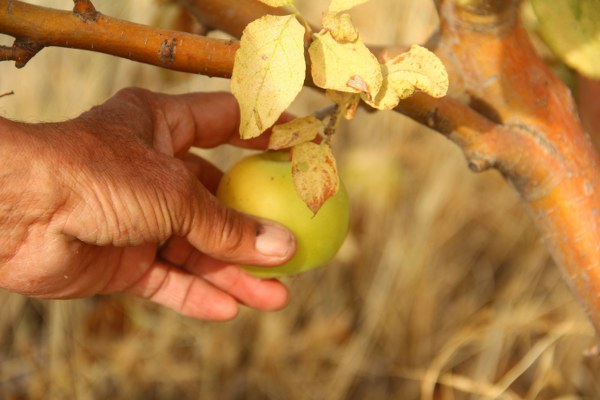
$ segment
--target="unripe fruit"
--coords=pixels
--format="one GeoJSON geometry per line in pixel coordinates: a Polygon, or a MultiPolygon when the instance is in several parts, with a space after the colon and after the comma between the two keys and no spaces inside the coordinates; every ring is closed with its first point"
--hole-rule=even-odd
{"type": "Polygon", "coordinates": [[[257,276],[267,278],[294,274],[322,266],[333,258],[341,246],[347,234],[349,223],[349,202],[346,190],[342,182],[336,195],[327,200],[315,216],[304,203],[296,191],[292,178],[289,152],[265,152],[242,159],[225,174],[218,187],[217,196],[223,203],[242,212],[278,222],[290,229],[296,237],[297,249],[291,260],[278,267],[243,266],[247,270],[257,276]]]}

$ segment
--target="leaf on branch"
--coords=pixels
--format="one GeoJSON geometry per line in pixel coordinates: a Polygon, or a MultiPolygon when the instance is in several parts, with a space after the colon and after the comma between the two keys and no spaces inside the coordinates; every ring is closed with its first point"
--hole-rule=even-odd
{"type": "Polygon", "coordinates": [[[328,199],[336,194],[339,187],[339,181],[335,159],[330,146],[326,144],[318,144],[311,142],[296,145],[292,150],[292,173],[295,186],[300,196],[304,202],[315,215],[321,207],[328,199]]]}
{"type": "Polygon", "coordinates": [[[363,100],[373,107],[382,110],[390,110],[397,106],[400,100],[412,95],[418,90],[436,98],[446,96],[449,84],[448,74],[442,62],[435,54],[423,47],[414,44],[409,51],[394,58],[381,65],[384,79],[381,90],[373,99],[363,96],[363,100]]]}
{"type": "Polygon", "coordinates": [[[290,6],[294,4],[294,0],[258,0],[261,2],[269,6],[274,7],[281,7],[290,6]]]}
{"type": "Polygon", "coordinates": [[[286,149],[300,144],[312,141],[322,132],[324,127],[322,121],[318,119],[313,115],[309,115],[309,116],[298,118],[286,123],[274,126],[272,132],[269,143],[268,148],[274,150],[286,149]]]}
{"type": "Polygon", "coordinates": [[[583,74],[593,78],[600,78],[600,2],[596,0],[575,0],[563,1],[531,0],[534,11],[537,16],[542,35],[553,51],[568,65],[583,74]]]}
{"type": "Polygon", "coordinates": [[[311,72],[314,84],[322,88],[352,93],[364,93],[367,98],[374,96],[379,92],[383,80],[381,68],[376,58],[358,37],[354,42],[337,42],[330,32],[325,31],[316,35],[309,49],[312,66],[311,72]]]}
{"type": "Polygon", "coordinates": [[[369,0],[332,0],[329,7],[329,11],[332,12],[338,12],[348,10],[356,6],[364,3],[368,1],[369,0]]]}
{"type": "Polygon", "coordinates": [[[352,42],[359,38],[359,34],[353,23],[350,15],[345,13],[341,14],[334,12],[329,12],[324,14],[322,20],[323,28],[329,32],[337,42],[352,42]]]}
{"type": "Polygon", "coordinates": [[[281,114],[291,103],[303,87],[306,71],[306,63],[304,57],[304,29],[293,15],[283,16],[266,15],[249,24],[244,30],[236,56],[231,81],[231,90],[240,104],[240,134],[242,138],[247,139],[258,136],[274,123],[281,114]]]}

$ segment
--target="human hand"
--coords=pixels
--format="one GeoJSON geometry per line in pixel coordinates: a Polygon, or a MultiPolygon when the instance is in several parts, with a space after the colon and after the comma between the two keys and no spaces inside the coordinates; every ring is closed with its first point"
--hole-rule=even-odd
{"type": "Polygon", "coordinates": [[[241,264],[278,265],[290,258],[295,250],[295,240],[288,230],[272,222],[256,220],[225,207],[213,195],[222,173],[205,160],[187,153],[191,146],[208,148],[227,143],[264,148],[264,138],[242,142],[238,136],[239,110],[234,98],[226,93],[170,95],[157,94],[139,89],[128,89],[120,92],[105,103],[71,121],[48,124],[24,124],[0,119],[0,158],[4,163],[0,175],[0,287],[29,296],[49,298],[73,298],[124,291],[152,300],[185,315],[208,320],[226,320],[236,316],[240,304],[264,310],[277,310],[287,303],[287,290],[279,281],[256,279],[235,265],[241,264]]]}

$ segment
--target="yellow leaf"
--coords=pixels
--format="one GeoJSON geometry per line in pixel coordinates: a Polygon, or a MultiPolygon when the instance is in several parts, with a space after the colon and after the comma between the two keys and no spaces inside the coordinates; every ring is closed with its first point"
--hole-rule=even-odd
{"type": "Polygon", "coordinates": [[[306,71],[304,55],[304,29],[293,15],[283,16],[266,15],[248,25],[244,30],[236,56],[231,81],[231,91],[239,102],[241,115],[240,128],[241,137],[246,139],[258,136],[275,122],[282,112],[290,105],[302,88],[305,78],[306,71]]]}
{"type": "Polygon", "coordinates": [[[387,110],[395,108],[400,100],[408,97],[418,90],[426,93],[433,97],[443,97],[447,92],[449,83],[447,71],[439,58],[432,52],[421,46],[413,45],[410,50],[388,61],[381,66],[384,78],[381,90],[372,100],[363,95],[363,100],[374,108],[387,110]]]}
{"type": "Polygon", "coordinates": [[[302,143],[313,141],[323,129],[323,122],[312,115],[309,116],[298,118],[286,123],[274,126],[268,147],[269,149],[276,150],[289,148],[302,143]]]}
{"type": "Polygon", "coordinates": [[[282,7],[292,5],[294,2],[294,0],[258,0],[261,2],[269,6],[274,7],[282,7]]]}
{"type": "Polygon", "coordinates": [[[336,194],[339,187],[339,181],[335,159],[330,146],[325,144],[318,144],[311,142],[296,145],[292,150],[292,172],[294,183],[299,194],[304,202],[315,215],[323,204],[331,197],[336,194]]]}
{"type": "Polygon", "coordinates": [[[350,9],[356,6],[364,3],[369,0],[332,0],[329,7],[329,11],[332,12],[338,12],[350,9]]]}
{"type": "Polygon", "coordinates": [[[337,42],[329,32],[323,32],[316,35],[309,49],[312,67],[312,77],[315,84],[322,88],[353,93],[364,93],[367,98],[378,93],[382,83],[382,73],[381,68],[376,58],[358,37],[354,42],[337,42]]]}
{"type": "Polygon", "coordinates": [[[345,13],[341,14],[333,12],[328,12],[323,15],[322,22],[323,28],[329,32],[330,32],[334,39],[339,42],[352,42],[359,38],[359,34],[353,23],[350,15],[345,13]]]}
{"type": "Polygon", "coordinates": [[[538,18],[542,35],[554,52],[568,65],[583,74],[593,78],[600,78],[600,2],[596,0],[560,0],[556,1],[540,0],[531,0],[533,8],[538,18]]]}

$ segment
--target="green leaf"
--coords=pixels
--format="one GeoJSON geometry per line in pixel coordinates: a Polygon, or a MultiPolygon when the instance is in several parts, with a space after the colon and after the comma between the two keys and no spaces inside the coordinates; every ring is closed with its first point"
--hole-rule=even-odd
{"type": "Polygon", "coordinates": [[[538,18],[541,34],[551,48],[565,63],[579,72],[592,78],[600,78],[600,0],[559,0],[555,1],[543,0],[531,0],[534,11],[538,18]]]}
{"type": "Polygon", "coordinates": [[[285,109],[290,105],[302,88],[305,78],[306,71],[304,55],[304,29],[293,15],[283,16],[266,15],[249,24],[244,30],[236,56],[231,81],[231,91],[239,102],[241,115],[240,128],[241,137],[245,139],[256,137],[273,124],[285,109]]]}
{"type": "Polygon", "coordinates": [[[304,202],[315,215],[323,204],[331,197],[337,193],[339,186],[339,181],[335,159],[330,146],[326,144],[318,144],[311,142],[296,145],[292,150],[292,172],[294,183],[299,194],[304,202]]]}
{"type": "Polygon", "coordinates": [[[364,93],[366,97],[371,97],[378,93],[382,84],[382,72],[378,61],[359,38],[352,42],[337,42],[330,32],[325,31],[316,35],[309,49],[312,67],[311,71],[313,80],[316,85],[322,88],[352,93],[364,93]]]}
{"type": "Polygon", "coordinates": [[[443,97],[447,92],[449,84],[448,74],[442,62],[435,54],[423,47],[414,44],[410,50],[388,61],[382,65],[383,77],[383,84],[380,91],[372,100],[363,95],[363,100],[376,109],[389,110],[397,106],[400,100],[413,95],[417,90],[428,94],[433,97],[443,97]]]}
{"type": "Polygon", "coordinates": [[[274,126],[272,132],[269,143],[268,148],[272,150],[278,150],[292,147],[302,143],[313,141],[323,130],[323,122],[312,115],[309,116],[298,118],[286,123],[274,126]]]}
{"type": "Polygon", "coordinates": [[[356,6],[364,3],[369,0],[332,0],[329,7],[329,11],[332,12],[338,12],[348,10],[356,6]]]}

